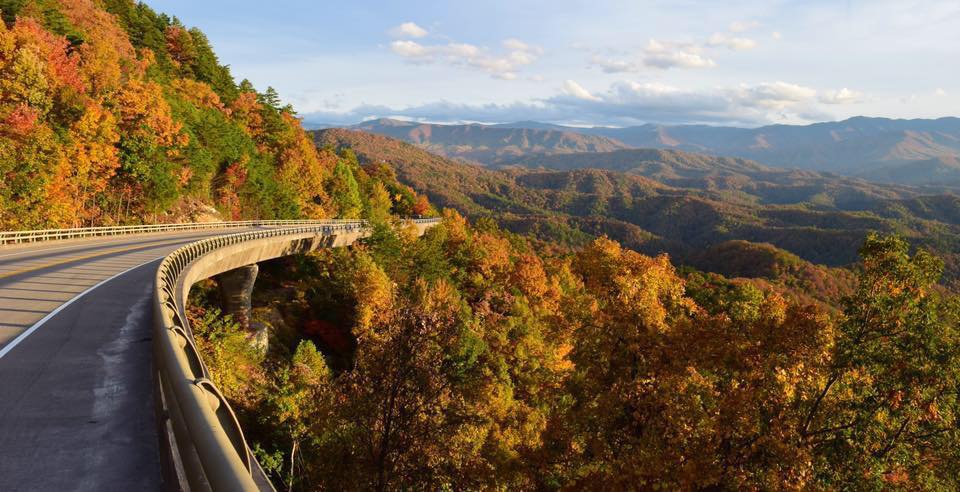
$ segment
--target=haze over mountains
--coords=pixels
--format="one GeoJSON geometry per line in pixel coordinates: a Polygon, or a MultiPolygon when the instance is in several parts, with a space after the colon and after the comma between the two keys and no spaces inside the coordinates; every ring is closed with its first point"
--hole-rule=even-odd
{"type": "MultiPolygon", "coordinates": [[[[770,166],[833,172],[880,182],[960,188],[960,118],[943,118],[932,120],[900,120],[881,118],[857,117],[838,122],[819,123],[805,126],[773,125],[753,129],[699,125],[647,125],[624,128],[575,128],[536,122],[522,122],[494,125],[455,125],[425,124],[386,119],[367,121],[353,128],[402,139],[438,154],[494,165],[509,164],[532,156],[604,152],[633,148],[671,149],[751,159],[770,166]]],[[[590,162],[588,157],[578,156],[579,167],[605,167],[602,161],[590,162]]]]}

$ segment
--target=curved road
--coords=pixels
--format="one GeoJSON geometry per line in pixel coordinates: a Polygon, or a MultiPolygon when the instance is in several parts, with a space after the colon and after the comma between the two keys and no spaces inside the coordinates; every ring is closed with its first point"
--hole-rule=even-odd
{"type": "Polygon", "coordinates": [[[153,396],[150,299],[158,260],[182,245],[202,238],[248,230],[239,229],[147,234],[37,243],[23,246],[0,246],[0,491],[67,490],[155,490],[163,488],[153,396]]]}

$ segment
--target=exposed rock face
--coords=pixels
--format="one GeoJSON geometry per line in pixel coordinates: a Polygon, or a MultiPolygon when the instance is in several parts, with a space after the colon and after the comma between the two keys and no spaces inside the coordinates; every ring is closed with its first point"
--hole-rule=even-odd
{"type": "Polygon", "coordinates": [[[257,321],[251,322],[250,331],[248,335],[248,341],[259,353],[266,354],[269,348],[270,326],[271,325],[257,321]]]}

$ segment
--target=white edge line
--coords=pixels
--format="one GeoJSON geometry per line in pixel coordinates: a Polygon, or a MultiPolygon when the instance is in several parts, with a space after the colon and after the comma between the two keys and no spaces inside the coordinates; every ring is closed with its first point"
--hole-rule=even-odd
{"type": "Polygon", "coordinates": [[[25,331],[15,338],[0,350],[0,358],[3,357],[40,327],[60,312],[87,294],[107,283],[136,269],[140,268],[150,263],[163,259],[169,255],[164,255],[139,264],[101,281],[62,304],[38,321],[25,331]]]}

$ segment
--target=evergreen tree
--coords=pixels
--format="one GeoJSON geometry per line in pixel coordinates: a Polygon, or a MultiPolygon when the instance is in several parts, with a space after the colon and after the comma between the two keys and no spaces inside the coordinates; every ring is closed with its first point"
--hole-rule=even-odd
{"type": "Polygon", "coordinates": [[[280,111],[282,104],[278,93],[272,86],[268,86],[265,92],[259,95],[258,100],[260,103],[264,105],[274,109],[276,111],[280,111]]]}

